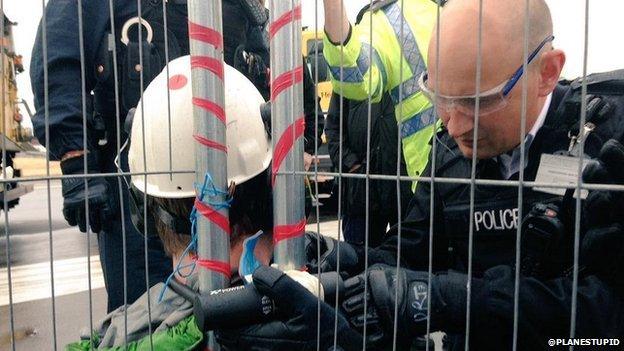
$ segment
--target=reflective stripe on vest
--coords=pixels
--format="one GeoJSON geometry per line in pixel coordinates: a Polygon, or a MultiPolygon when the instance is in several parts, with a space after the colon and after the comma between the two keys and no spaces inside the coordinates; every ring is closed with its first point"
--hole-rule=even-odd
{"type": "MultiPolygon", "coordinates": [[[[397,120],[402,119],[401,134],[403,149],[403,154],[407,167],[407,171],[410,176],[419,176],[426,166],[431,148],[429,142],[433,134],[433,125],[436,120],[435,111],[425,98],[419,94],[418,80],[421,72],[426,71],[426,66],[419,49],[417,41],[415,36],[403,15],[399,4],[394,4],[384,9],[384,11],[399,43],[403,49],[403,53],[411,71],[412,76],[395,87],[391,89],[390,94],[397,108],[397,120]],[[415,104],[426,107],[422,111],[422,106],[419,112],[410,116],[400,116],[401,103],[415,104]]],[[[413,182],[413,191],[417,182],[413,182]]]]}
{"type": "Polygon", "coordinates": [[[409,137],[414,134],[423,129],[435,123],[436,117],[433,107],[431,107],[426,110],[411,117],[401,124],[401,138],[403,139],[409,137]]]}
{"type": "Polygon", "coordinates": [[[426,71],[426,65],[420,53],[417,41],[409,25],[405,25],[406,21],[405,17],[402,15],[400,6],[394,4],[383,10],[390,24],[400,45],[403,49],[403,53],[412,73],[411,77],[391,90],[390,94],[393,100],[396,104],[410,97],[420,91],[418,87],[418,80],[421,72],[426,71]],[[399,95],[400,89],[402,89],[401,94],[402,100],[399,95]]]}
{"type": "Polygon", "coordinates": [[[387,82],[387,74],[377,51],[367,43],[362,43],[360,52],[356,61],[357,67],[342,67],[342,80],[341,77],[341,66],[328,66],[331,74],[334,79],[342,82],[351,83],[360,83],[364,81],[364,77],[363,77],[370,68],[370,54],[372,53],[374,62],[380,70],[384,82],[387,82]]]}

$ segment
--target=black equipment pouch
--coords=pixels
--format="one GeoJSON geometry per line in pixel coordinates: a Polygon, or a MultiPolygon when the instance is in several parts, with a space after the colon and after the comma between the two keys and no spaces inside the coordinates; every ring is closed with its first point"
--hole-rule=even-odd
{"type": "Polygon", "coordinates": [[[102,101],[99,112],[107,119],[114,115],[115,98],[114,94],[115,80],[114,72],[113,49],[116,48],[118,68],[118,81],[120,104],[122,116],[131,108],[136,107],[141,94],[141,73],[143,77],[143,90],[163,70],[167,62],[189,53],[187,7],[185,0],[170,0],[166,2],[165,7],[167,14],[167,29],[165,30],[162,0],[142,0],[142,19],[134,17],[120,21],[116,29],[115,37],[110,33],[102,39],[95,60],[94,70],[98,85],[95,90],[98,99],[102,101]],[[140,43],[138,29],[142,29],[140,43]]]}
{"type": "Polygon", "coordinates": [[[566,226],[563,222],[560,203],[536,203],[522,222],[521,255],[521,272],[523,276],[547,279],[559,276],[570,265],[573,254],[573,236],[566,235],[566,226]]]}
{"type": "Polygon", "coordinates": [[[105,83],[113,74],[113,60],[112,53],[115,43],[115,39],[111,33],[107,33],[102,40],[100,44],[95,58],[95,62],[94,71],[96,79],[98,83],[105,83]]]}
{"type": "Polygon", "coordinates": [[[624,91],[624,69],[607,72],[591,74],[583,79],[582,77],[572,81],[562,81],[561,84],[570,86],[570,90],[557,112],[559,122],[564,128],[568,128],[571,136],[577,135],[580,127],[579,123],[582,105],[582,87],[584,82],[587,87],[587,93],[585,97],[586,107],[586,123],[590,123],[596,126],[596,130],[585,142],[585,154],[593,155],[597,154],[604,143],[609,139],[614,137],[613,130],[609,126],[617,125],[617,122],[608,122],[612,118],[619,118],[623,121],[624,91]],[[599,127],[604,124],[608,126],[604,128],[599,127]]]}
{"type": "Polygon", "coordinates": [[[122,65],[122,75],[121,73],[123,95],[122,99],[125,109],[129,109],[136,106],[140,98],[142,91],[160,72],[162,68],[161,62],[164,60],[156,49],[154,45],[143,36],[142,41],[128,41],[126,49],[126,58],[122,65]]]}

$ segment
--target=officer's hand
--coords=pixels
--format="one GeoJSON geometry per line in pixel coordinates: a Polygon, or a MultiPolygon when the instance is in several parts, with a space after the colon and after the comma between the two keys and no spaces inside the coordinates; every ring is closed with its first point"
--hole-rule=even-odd
{"type": "Polygon", "coordinates": [[[314,274],[318,272],[320,267],[320,272],[327,272],[336,271],[342,273],[346,273],[347,276],[355,274],[360,271],[359,262],[359,256],[355,248],[351,244],[344,242],[340,242],[330,237],[317,234],[318,233],[306,233],[306,241],[305,245],[306,249],[307,267],[309,272],[314,274]],[[320,250],[320,261],[318,256],[320,250]]]}
{"type": "Polygon", "coordinates": [[[269,67],[263,59],[261,55],[253,52],[244,50],[243,46],[239,46],[236,51],[233,64],[233,67],[242,73],[258,88],[268,87],[269,83],[269,67]]]}
{"type": "MultiPolygon", "coordinates": [[[[585,202],[585,212],[586,224],[588,228],[603,227],[617,223],[624,224],[624,192],[620,191],[596,190],[592,190],[589,194],[585,202]]],[[[618,141],[612,139],[603,145],[598,158],[596,162],[590,163],[585,169],[583,173],[583,180],[588,183],[596,183],[624,185],[624,146],[618,141]]]]}
{"type": "MultiPolygon", "coordinates": [[[[88,190],[85,186],[84,178],[62,178],[63,212],[64,216],[67,222],[72,226],[78,225],[81,232],[87,232],[85,199],[88,199],[89,209],[88,207],[89,223],[92,231],[96,233],[100,232],[103,223],[114,214],[116,208],[115,203],[109,193],[109,189],[108,184],[105,179],[97,177],[98,178],[87,178],[88,190]]],[[[84,156],[69,158],[61,162],[61,167],[63,175],[77,175],[84,174],[84,156]]],[[[87,167],[93,169],[96,167],[87,167]]]]}
{"type": "Polygon", "coordinates": [[[384,265],[372,265],[367,272],[345,281],[345,299],[342,306],[350,323],[356,330],[361,331],[366,323],[366,341],[368,346],[377,349],[392,343],[394,326],[395,302],[398,307],[397,334],[397,349],[409,349],[413,339],[426,333],[428,281],[428,273],[399,269],[397,275],[397,268],[384,265]],[[364,316],[364,300],[367,300],[366,322],[364,316]],[[365,294],[365,286],[369,287],[365,294]]]}
{"type": "Polygon", "coordinates": [[[338,322],[337,333],[337,345],[344,350],[359,350],[362,344],[361,336],[350,328],[343,316],[337,315],[335,309],[323,302],[318,305],[318,298],[301,285],[282,272],[274,268],[266,266],[260,266],[253,274],[254,285],[258,291],[273,300],[277,308],[278,320],[268,323],[255,325],[241,329],[231,329],[219,330],[215,332],[219,344],[226,350],[317,350],[317,325],[321,326],[319,343],[321,351],[332,348],[334,341],[334,324],[336,317],[338,322]],[[320,312],[320,322],[317,318],[320,312]]]}

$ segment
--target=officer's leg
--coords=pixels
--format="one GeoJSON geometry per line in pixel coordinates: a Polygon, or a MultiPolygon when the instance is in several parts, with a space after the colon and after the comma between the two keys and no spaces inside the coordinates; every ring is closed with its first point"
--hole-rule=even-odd
{"type": "Polygon", "coordinates": [[[354,215],[342,215],[342,228],[344,239],[347,243],[362,245],[365,241],[365,220],[362,216],[354,215]]]}
{"type": "Polygon", "coordinates": [[[377,247],[384,241],[389,221],[387,215],[382,211],[378,211],[374,212],[372,210],[369,214],[369,247],[377,247]]]}

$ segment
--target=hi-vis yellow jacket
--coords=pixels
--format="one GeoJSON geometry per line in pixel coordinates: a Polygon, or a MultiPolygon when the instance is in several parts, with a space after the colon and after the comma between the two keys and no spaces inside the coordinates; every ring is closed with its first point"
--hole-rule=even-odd
{"type": "Polygon", "coordinates": [[[401,2],[393,1],[380,1],[377,7],[373,6],[372,22],[370,13],[365,13],[360,23],[352,27],[350,36],[343,45],[331,43],[326,34],[324,40],[324,55],[329,65],[332,78],[333,90],[347,98],[355,100],[367,100],[370,94],[373,102],[379,102],[384,92],[389,92],[395,104],[396,119],[402,123],[401,136],[404,156],[409,176],[419,176],[427,164],[430,151],[430,140],[433,134],[435,118],[434,109],[418,88],[418,80],[422,72],[426,70],[426,58],[430,36],[436,21],[437,5],[431,0],[405,0],[401,12],[401,2]]]}

